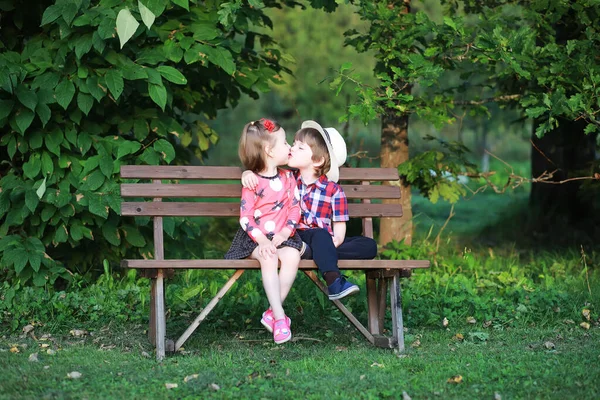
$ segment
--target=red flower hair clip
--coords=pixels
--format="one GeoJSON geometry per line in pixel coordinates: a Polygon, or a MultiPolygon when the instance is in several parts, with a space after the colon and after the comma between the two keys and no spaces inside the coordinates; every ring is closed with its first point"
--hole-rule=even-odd
{"type": "Polygon", "coordinates": [[[263,118],[262,117],[261,121],[266,130],[271,133],[274,132],[275,128],[275,125],[273,121],[263,118]]]}

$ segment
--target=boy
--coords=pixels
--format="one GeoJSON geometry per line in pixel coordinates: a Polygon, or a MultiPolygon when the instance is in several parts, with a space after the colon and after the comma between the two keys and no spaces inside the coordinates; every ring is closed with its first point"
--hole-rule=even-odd
{"type": "MultiPolygon", "coordinates": [[[[339,259],[372,259],[376,256],[377,248],[376,243],[373,239],[361,236],[345,238],[346,222],[349,218],[346,197],[342,189],[337,183],[339,176],[339,167],[345,162],[347,155],[346,144],[337,130],[333,128],[323,128],[314,121],[305,121],[295,136],[295,140],[289,155],[288,166],[297,169],[297,180],[300,196],[301,218],[296,230],[308,247],[301,258],[313,258],[327,285],[330,300],[337,300],[358,292],[360,287],[348,281],[341,275],[337,264],[339,259]]],[[[252,187],[256,177],[252,173],[244,172],[242,182],[245,187],[252,187]]]]}

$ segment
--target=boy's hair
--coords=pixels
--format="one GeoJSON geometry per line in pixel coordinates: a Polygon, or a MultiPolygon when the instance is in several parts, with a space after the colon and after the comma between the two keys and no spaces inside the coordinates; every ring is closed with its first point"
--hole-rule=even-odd
{"type": "Polygon", "coordinates": [[[263,118],[259,120],[250,122],[244,126],[238,148],[238,154],[241,161],[245,168],[256,173],[265,169],[266,163],[264,148],[265,142],[273,146],[276,138],[272,133],[277,131],[282,128],[276,121],[263,118]]]}
{"type": "Polygon", "coordinates": [[[320,166],[315,168],[315,172],[319,177],[328,173],[331,166],[331,159],[325,140],[319,131],[313,128],[303,128],[295,133],[295,141],[300,141],[306,143],[311,149],[313,153],[312,161],[317,162],[323,158],[324,162],[320,166]]]}

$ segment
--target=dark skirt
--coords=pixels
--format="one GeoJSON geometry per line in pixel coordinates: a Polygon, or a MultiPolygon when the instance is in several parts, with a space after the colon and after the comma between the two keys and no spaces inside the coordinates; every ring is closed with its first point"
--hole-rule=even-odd
{"type": "MultiPolygon", "coordinates": [[[[244,259],[250,256],[257,246],[259,245],[251,239],[247,233],[241,228],[239,228],[228,251],[223,258],[228,259],[244,259]]],[[[301,251],[303,246],[303,242],[296,231],[292,236],[283,242],[278,248],[281,248],[285,246],[291,247],[301,251]]],[[[268,234],[267,237],[270,241],[273,238],[273,234],[268,234]]]]}

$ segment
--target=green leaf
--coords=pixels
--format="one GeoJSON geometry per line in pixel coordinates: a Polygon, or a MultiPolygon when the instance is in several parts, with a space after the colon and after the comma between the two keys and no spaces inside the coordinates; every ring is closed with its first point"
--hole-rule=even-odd
{"type": "Polygon", "coordinates": [[[80,110],[87,116],[89,113],[93,105],[94,99],[91,95],[80,92],[79,91],[77,98],[77,103],[80,110]]]}
{"type": "Polygon", "coordinates": [[[160,161],[160,157],[158,153],[152,148],[149,147],[144,150],[139,159],[149,165],[158,165],[160,161]]]}
{"type": "Polygon", "coordinates": [[[23,84],[19,84],[15,91],[15,93],[19,101],[26,107],[32,111],[35,111],[36,106],[38,102],[37,96],[35,92],[29,89],[23,84]]]}
{"type": "Polygon", "coordinates": [[[102,21],[98,27],[98,28],[97,32],[100,39],[109,39],[113,38],[116,32],[115,20],[111,18],[106,18],[102,20],[102,21]]]}
{"type": "Polygon", "coordinates": [[[117,155],[117,159],[119,159],[124,156],[130,154],[132,154],[136,152],[140,149],[142,145],[138,142],[128,140],[124,142],[118,147],[117,155]]]}
{"type": "Polygon", "coordinates": [[[219,36],[219,31],[212,22],[206,20],[206,22],[191,24],[190,28],[193,33],[194,40],[199,41],[208,41],[213,39],[219,36]]]}
{"type": "Polygon", "coordinates": [[[75,41],[75,52],[77,59],[81,59],[82,56],[86,54],[91,50],[93,41],[92,39],[92,35],[90,34],[86,34],[81,36],[75,41]]]}
{"type": "Polygon", "coordinates": [[[157,85],[149,83],[148,86],[148,91],[151,98],[156,104],[160,106],[163,111],[164,111],[166,105],[167,97],[167,93],[165,87],[162,85],[157,85]]]}
{"type": "Polygon", "coordinates": [[[139,65],[134,63],[133,65],[124,66],[121,70],[124,78],[128,80],[133,80],[144,79],[148,78],[148,70],[139,65]]]}
{"type": "Polygon", "coordinates": [[[38,115],[43,125],[43,127],[45,127],[51,117],[51,111],[49,107],[45,104],[43,103],[39,103],[36,107],[36,112],[38,115]]]}
{"type": "Polygon", "coordinates": [[[0,120],[1,120],[9,116],[13,108],[14,104],[15,103],[11,100],[0,100],[0,120]]]}
{"type": "Polygon", "coordinates": [[[457,28],[455,21],[453,21],[451,17],[445,16],[443,19],[445,25],[449,26],[450,27],[454,30],[455,30],[456,32],[457,28]]]}
{"type": "Polygon", "coordinates": [[[535,108],[530,108],[526,109],[526,114],[531,118],[536,118],[545,113],[548,109],[545,107],[533,107],[535,108]]]}
{"type": "Polygon", "coordinates": [[[177,5],[189,11],[189,0],[171,0],[173,4],[177,5]]]}
{"type": "Polygon", "coordinates": [[[24,175],[30,179],[36,178],[40,172],[41,168],[41,159],[39,153],[35,153],[30,155],[29,160],[23,164],[23,171],[24,175]]]}
{"type": "Polygon", "coordinates": [[[27,190],[25,194],[25,203],[27,207],[32,213],[36,210],[37,206],[39,203],[40,198],[37,196],[36,191],[32,190],[27,190]]]}
{"type": "Polygon", "coordinates": [[[99,84],[98,79],[96,76],[91,76],[86,79],[86,85],[90,93],[96,100],[96,101],[100,102],[102,98],[106,95],[105,91],[101,88],[99,84]]]}
{"type": "Polygon", "coordinates": [[[70,235],[72,239],[76,241],[80,241],[83,237],[84,236],[83,231],[83,226],[78,223],[72,223],[70,227],[70,235]]]}
{"type": "MultiPolygon", "coordinates": [[[[52,218],[56,211],[56,207],[50,204],[46,204],[42,210],[41,215],[40,214],[42,221],[46,222],[50,220],[52,218]]],[[[44,181],[44,185],[43,186],[45,190],[45,179],[44,181]]],[[[38,197],[40,197],[38,192],[38,197]]]]}
{"type": "Polygon", "coordinates": [[[34,118],[35,114],[31,110],[27,109],[22,109],[17,112],[15,117],[15,121],[20,133],[24,134],[29,126],[30,126],[34,118]]]}
{"type": "Polygon", "coordinates": [[[588,124],[584,130],[584,133],[587,134],[591,134],[598,131],[599,129],[597,128],[599,127],[594,124],[590,123],[591,124],[588,124]]]}
{"type": "Polygon", "coordinates": [[[165,9],[167,2],[168,1],[162,0],[142,0],[143,4],[156,16],[154,17],[159,17],[163,12],[165,9]]]}
{"type": "Polygon", "coordinates": [[[145,246],[146,242],[144,238],[140,233],[138,228],[130,225],[124,225],[121,229],[123,233],[125,240],[132,245],[137,247],[141,247],[145,246]]]}
{"type": "MultiPolygon", "coordinates": [[[[43,180],[42,180],[40,185],[36,191],[36,194],[40,200],[42,198],[46,190],[46,178],[45,176],[43,180]]],[[[49,216],[48,220],[50,218],[49,216]]]]}
{"type": "Polygon", "coordinates": [[[65,134],[65,136],[69,142],[75,146],[77,146],[77,131],[74,129],[66,129],[65,134]]]}
{"type": "Polygon", "coordinates": [[[50,132],[44,135],[45,143],[47,148],[54,154],[58,157],[60,157],[60,146],[64,140],[64,136],[62,131],[58,127],[50,132]]]}
{"type": "Polygon", "coordinates": [[[94,214],[106,219],[108,216],[108,206],[104,205],[102,200],[102,196],[93,194],[95,195],[90,195],[89,200],[89,211],[94,214]]]}
{"type": "Polygon", "coordinates": [[[116,22],[117,33],[119,37],[120,43],[121,48],[123,48],[124,44],[133,36],[139,26],[139,24],[128,9],[126,8],[120,11],[117,17],[116,22]]]}
{"type": "Polygon", "coordinates": [[[43,26],[52,22],[53,22],[61,16],[63,11],[63,4],[59,4],[61,5],[53,5],[47,8],[44,12],[42,17],[41,26],[43,26]]]}
{"type": "Polygon", "coordinates": [[[16,152],[17,143],[15,137],[13,136],[11,136],[8,142],[7,149],[9,157],[9,159],[11,159],[12,160],[16,152]]]}
{"type": "Polygon", "coordinates": [[[17,246],[19,247],[14,247],[4,252],[3,261],[5,263],[8,265],[13,265],[16,274],[20,274],[23,270],[27,262],[27,257],[23,257],[24,250],[22,246],[17,246]]]}
{"type": "Polygon", "coordinates": [[[36,131],[28,135],[30,147],[32,149],[37,149],[41,147],[43,143],[43,136],[41,132],[40,131],[36,131]]]}
{"type": "Polygon", "coordinates": [[[49,71],[37,76],[33,81],[31,85],[31,89],[43,89],[54,90],[58,84],[60,76],[57,72],[49,71]]]}
{"type": "Polygon", "coordinates": [[[231,53],[227,49],[220,47],[214,48],[207,46],[205,46],[206,53],[208,57],[209,61],[223,69],[228,75],[232,75],[236,68],[236,66],[231,53]]]}
{"type": "MultiPolygon", "coordinates": [[[[74,2],[69,2],[64,5],[62,14],[64,21],[68,24],[66,25],[71,26],[71,24],[79,9],[79,5],[74,2]]],[[[78,3],[81,4],[81,2],[78,3]]]]}
{"type": "Polygon", "coordinates": [[[56,231],[54,236],[53,241],[57,243],[63,243],[67,241],[68,239],[68,232],[67,228],[65,224],[63,224],[56,228],[56,231]]]}
{"type": "Polygon", "coordinates": [[[147,27],[149,29],[150,29],[155,20],[155,15],[140,1],[138,1],[138,6],[139,10],[142,20],[147,27]]]}
{"type": "Polygon", "coordinates": [[[159,85],[163,85],[163,81],[161,75],[157,70],[149,68],[145,68],[148,76],[148,83],[159,85]]]}
{"type": "Polygon", "coordinates": [[[107,178],[111,178],[113,173],[113,171],[114,161],[112,157],[105,153],[104,153],[100,155],[99,167],[102,172],[107,178]]]}
{"type": "Polygon", "coordinates": [[[35,286],[40,287],[45,286],[48,281],[48,276],[45,272],[39,273],[38,271],[33,277],[32,281],[35,286]]]}
{"type": "Polygon", "coordinates": [[[65,79],[56,87],[55,92],[56,99],[59,105],[60,105],[66,110],[73,98],[75,93],[75,87],[72,82],[67,79],[65,79]]]}
{"type": "Polygon", "coordinates": [[[92,36],[92,43],[93,47],[98,53],[102,53],[104,50],[106,45],[104,41],[100,35],[98,31],[95,31],[92,36]]]}
{"type": "Polygon", "coordinates": [[[83,186],[80,188],[83,190],[88,190],[95,191],[104,184],[105,180],[105,176],[100,169],[95,169],[92,173],[86,176],[82,180],[83,186]]]}
{"type": "Polygon", "coordinates": [[[121,239],[120,234],[117,227],[112,223],[106,222],[108,223],[103,224],[102,227],[102,233],[104,237],[108,242],[114,246],[119,246],[121,243],[121,239]]]}
{"type": "Polygon", "coordinates": [[[78,144],[77,145],[82,155],[84,155],[88,152],[91,147],[92,143],[92,139],[89,134],[83,132],[78,135],[78,139],[77,140],[78,144]]]}
{"type": "Polygon", "coordinates": [[[187,80],[181,72],[174,68],[169,66],[158,66],[157,70],[165,79],[176,84],[183,85],[187,84],[187,80]]]}
{"type": "Polygon", "coordinates": [[[124,83],[123,78],[121,72],[111,69],[106,73],[105,78],[108,87],[110,91],[113,95],[116,101],[119,98],[123,91],[124,87],[124,83]]]}
{"type": "Polygon", "coordinates": [[[54,166],[53,161],[49,153],[43,151],[41,160],[42,162],[42,173],[45,177],[50,176],[53,174],[54,170],[54,166]]]}
{"type": "Polygon", "coordinates": [[[161,156],[168,164],[174,159],[175,155],[175,151],[171,143],[164,139],[161,139],[154,143],[153,147],[161,156]]]}
{"type": "Polygon", "coordinates": [[[149,132],[149,128],[148,124],[145,120],[141,119],[136,119],[133,125],[134,135],[137,140],[142,141],[147,137],[149,132]]]}

